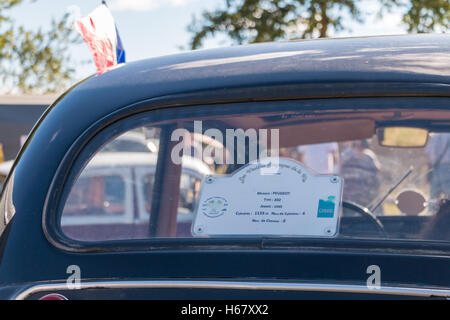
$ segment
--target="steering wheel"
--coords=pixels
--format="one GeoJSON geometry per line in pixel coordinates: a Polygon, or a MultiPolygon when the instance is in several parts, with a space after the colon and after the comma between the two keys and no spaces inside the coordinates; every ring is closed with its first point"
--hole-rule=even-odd
{"type": "Polygon", "coordinates": [[[384,236],[382,237],[388,238],[387,234],[385,230],[384,226],[380,220],[367,208],[353,202],[349,201],[343,201],[342,203],[343,207],[349,209],[358,213],[362,216],[368,219],[368,220],[374,224],[378,232],[384,236]]]}

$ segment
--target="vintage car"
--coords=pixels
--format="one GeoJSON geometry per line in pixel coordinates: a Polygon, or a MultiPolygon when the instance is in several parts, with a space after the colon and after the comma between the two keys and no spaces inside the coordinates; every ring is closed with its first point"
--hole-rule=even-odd
{"type": "Polygon", "coordinates": [[[0,299],[251,299],[418,298],[449,299],[450,290],[450,35],[440,34],[337,39],[267,43],[190,52],[129,63],[84,80],[67,91],[49,107],[31,133],[6,180],[0,203],[0,299]],[[126,133],[140,134],[141,144],[123,138],[126,133]],[[138,153],[128,142],[143,147],[138,153]],[[190,212],[183,221],[182,208],[190,212]]]}

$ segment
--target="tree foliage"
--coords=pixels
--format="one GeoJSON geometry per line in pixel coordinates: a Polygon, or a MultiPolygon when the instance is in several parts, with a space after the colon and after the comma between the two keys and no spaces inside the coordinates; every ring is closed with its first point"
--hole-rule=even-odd
{"type": "Polygon", "coordinates": [[[42,93],[58,91],[64,89],[74,72],[70,63],[71,59],[68,48],[72,44],[80,41],[68,24],[68,14],[63,15],[60,19],[51,21],[49,29],[45,31],[41,29],[33,30],[28,30],[21,26],[16,26],[15,22],[7,14],[9,9],[24,2],[24,0],[0,0],[0,77],[4,85],[2,91],[5,87],[13,88],[23,93],[42,93]]]}
{"type": "Polygon", "coordinates": [[[391,9],[394,7],[404,8],[404,13],[402,19],[403,22],[406,26],[408,32],[414,32],[421,33],[441,31],[444,32],[449,29],[450,23],[450,0],[383,0],[384,8],[391,9]]]}
{"type": "MultiPolygon", "coordinates": [[[[195,15],[188,29],[193,35],[189,46],[193,49],[201,47],[204,40],[209,36],[224,34],[234,42],[239,44],[297,38],[328,37],[331,28],[334,32],[345,30],[344,20],[351,20],[359,22],[363,22],[368,13],[361,6],[365,2],[361,0],[224,0],[224,7],[211,12],[204,11],[199,20],[195,15]]],[[[379,15],[383,15],[387,11],[398,9],[404,11],[402,20],[408,32],[420,32],[443,31],[447,30],[449,25],[450,5],[449,0],[378,0],[380,7],[379,15]]]]}

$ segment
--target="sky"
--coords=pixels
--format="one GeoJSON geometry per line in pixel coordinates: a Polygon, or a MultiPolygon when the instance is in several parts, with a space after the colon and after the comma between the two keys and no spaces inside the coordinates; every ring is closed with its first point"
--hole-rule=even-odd
{"type": "MultiPolygon", "coordinates": [[[[188,49],[188,44],[191,36],[187,29],[194,15],[199,16],[205,10],[212,10],[224,6],[225,0],[106,0],[116,22],[126,53],[127,61],[131,61],[181,52],[188,49]]],[[[17,24],[33,29],[41,27],[45,30],[49,25],[52,18],[57,19],[67,12],[71,12],[72,19],[88,15],[94,9],[101,4],[101,0],[40,0],[34,1],[29,0],[9,11],[9,15],[14,19],[17,24]]],[[[353,30],[337,33],[330,36],[351,36],[401,34],[406,33],[401,24],[401,15],[394,12],[384,16],[382,20],[377,19],[375,14],[370,16],[363,25],[352,21],[345,23],[353,30]]],[[[71,53],[73,60],[77,64],[75,80],[80,80],[95,72],[95,67],[89,51],[86,45],[83,43],[73,47],[71,53]],[[77,63],[85,60],[86,63],[77,63]]],[[[218,39],[210,39],[204,43],[204,48],[211,48],[230,45],[229,41],[222,37],[218,39]]],[[[374,13],[378,10],[377,0],[362,0],[361,6],[370,12],[374,13]]]]}

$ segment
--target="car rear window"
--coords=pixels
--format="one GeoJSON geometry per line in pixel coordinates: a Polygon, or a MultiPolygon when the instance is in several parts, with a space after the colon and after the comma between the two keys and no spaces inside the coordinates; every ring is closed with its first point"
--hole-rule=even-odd
{"type": "Polygon", "coordinates": [[[82,169],[71,173],[73,179],[66,184],[67,192],[60,206],[60,229],[71,240],[95,242],[115,240],[166,238],[210,238],[279,237],[349,239],[385,239],[450,241],[450,211],[448,199],[450,192],[450,110],[435,108],[408,107],[408,102],[403,101],[403,105],[341,105],[338,109],[330,103],[276,103],[179,108],[141,113],[120,121],[94,138],[78,160],[82,169]]]}

